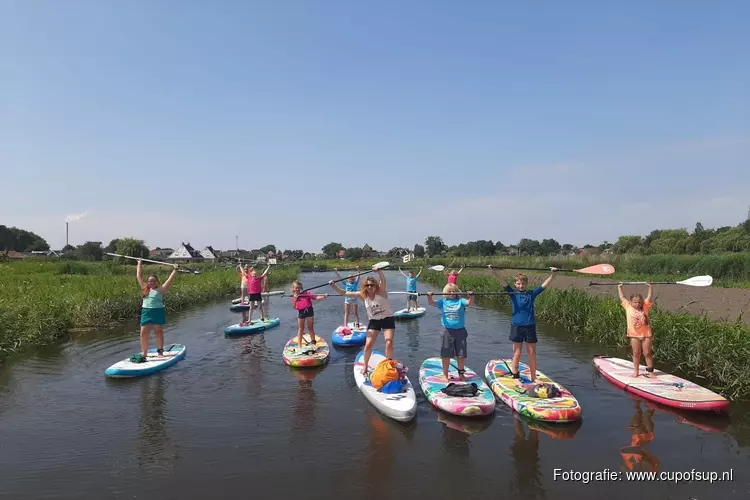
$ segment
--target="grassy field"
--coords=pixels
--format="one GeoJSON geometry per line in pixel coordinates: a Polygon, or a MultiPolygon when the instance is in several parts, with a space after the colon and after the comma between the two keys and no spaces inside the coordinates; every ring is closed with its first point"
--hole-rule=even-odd
{"type": "MultiPolygon", "coordinates": [[[[750,380],[745,375],[750,372],[750,326],[739,323],[718,323],[703,317],[675,313],[659,310],[657,303],[652,312],[652,325],[655,336],[654,352],[657,363],[670,365],[676,371],[731,398],[745,398],[750,395],[750,380]]],[[[596,342],[607,348],[617,349],[630,345],[624,334],[625,318],[624,312],[617,301],[611,298],[593,296],[583,291],[571,288],[561,290],[553,287],[543,293],[536,301],[537,318],[569,331],[571,341],[596,342]]],[[[477,291],[501,291],[502,285],[498,280],[486,275],[462,274],[460,280],[461,289],[477,291]]],[[[440,287],[445,284],[445,277],[438,273],[422,273],[424,281],[440,287]]],[[[532,276],[531,283],[539,283],[544,277],[532,276]]],[[[507,297],[498,298],[505,306],[510,307],[507,297]]]]}
{"type": "MultiPolygon", "coordinates": [[[[41,345],[53,342],[71,330],[109,326],[119,321],[138,317],[141,301],[139,288],[135,275],[135,267],[111,263],[49,262],[27,261],[25,262],[0,264],[0,352],[18,350],[31,345],[41,345]]],[[[234,269],[217,266],[203,266],[201,275],[179,274],[165,297],[165,305],[168,311],[176,311],[239,291],[239,279],[234,269]]],[[[298,267],[286,266],[282,268],[273,268],[269,275],[270,286],[287,283],[295,279],[299,271],[298,267]]],[[[171,270],[162,266],[145,266],[144,275],[155,273],[164,282],[171,270]]]]}
{"type": "MultiPolygon", "coordinates": [[[[710,275],[714,278],[714,286],[737,288],[750,288],[750,253],[745,253],[714,255],[650,255],[646,256],[632,255],[615,255],[588,257],[511,257],[505,256],[483,257],[466,257],[452,258],[438,258],[429,260],[430,265],[438,264],[459,266],[460,264],[481,265],[491,264],[495,266],[548,267],[552,266],[565,269],[579,269],[595,264],[605,262],[612,264],[616,269],[616,273],[609,278],[616,280],[645,280],[658,281],[681,280],[691,276],[710,275]]],[[[301,261],[297,263],[304,270],[342,268],[349,268],[358,265],[364,268],[382,260],[390,260],[385,258],[368,259],[358,262],[351,262],[347,260],[325,260],[301,261]]],[[[425,260],[419,260],[402,266],[423,265],[425,260]]],[[[401,260],[391,259],[396,266],[401,260]]]]}

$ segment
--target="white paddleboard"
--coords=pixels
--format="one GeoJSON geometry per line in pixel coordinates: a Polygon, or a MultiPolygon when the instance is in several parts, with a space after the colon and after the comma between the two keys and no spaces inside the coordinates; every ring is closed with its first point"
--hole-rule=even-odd
{"type": "MultiPolygon", "coordinates": [[[[395,420],[403,422],[407,422],[413,419],[416,414],[417,405],[415,392],[411,383],[407,376],[406,392],[398,394],[386,394],[380,392],[368,383],[362,373],[364,351],[360,351],[356,357],[353,369],[356,385],[366,398],[383,414],[395,420]]],[[[369,366],[370,372],[376,368],[379,363],[385,359],[383,353],[373,349],[369,362],[369,366]]]]}
{"type": "Polygon", "coordinates": [[[156,348],[149,349],[147,356],[147,361],[140,363],[134,363],[128,358],[118,362],[109,367],[105,372],[105,376],[119,378],[132,377],[148,375],[162,370],[176,363],[185,357],[186,353],[186,346],[179,344],[172,344],[165,347],[162,358],[158,356],[156,348]]]}

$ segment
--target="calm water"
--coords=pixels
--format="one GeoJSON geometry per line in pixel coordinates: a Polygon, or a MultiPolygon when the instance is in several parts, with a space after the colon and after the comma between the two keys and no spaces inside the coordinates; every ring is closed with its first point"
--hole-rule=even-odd
{"type": "MultiPolygon", "coordinates": [[[[102,375],[106,367],[138,350],[137,326],[78,336],[74,341],[13,360],[0,371],[0,498],[104,499],[109,498],[168,499],[243,498],[286,499],[302,495],[309,499],[369,499],[429,497],[439,499],[493,498],[674,499],[747,498],[750,493],[748,406],[734,405],[731,418],[696,417],[641,403],[642,415],[636,409],[637,401],[594,375],[590,362],[597,346],[571,343],[563,333],[540,324],[540,369],[573,392],[583,406],[583,421],[577,425],[544,427],[520,420],[500,401],[493,417],[483,420],[450,418],[434,410],[418,389],[419,411],[412,424],[398,424],[377,413],[356,389],[351,368],[356,351],[333,350],[329,365],[316,371],[290,370],[281,361],[282,346],[295,332],[295,313],[286,298],[273,298],[270,311],[282,320],[281,326],[256,337],[225,338],[222,328],[238,320],[226,301],[171,317],[167,340],[188,345],[188,358],[162,373],[134,380],[109,380],[102,375]],[[622,451],[635,452],[665,471],[734,471],[733,482],[705,483],[568,482],[554,479],[554,468],[577,471],[624,470],[622,451]],[[653,426],[653,441],[632,449],[633,436],[653,426]]],[[[488,359],[510,355],[508,314],[487,304],[472,310],[467,317],[470,344],[468,365],[481,374],[488,359]]],[[[439,314],[431,309],[424,318],[396,325],[395,355],[410,367],[412,382],[417,383],[420,362],[439,353],[439,314]]],[[[316,330],[328,338],[342,320],[343,298],[332,298],[316,305],[316,330]]],[[[306,285],[326,282],[332,275],[321,273],[302,276],[306,285]]],[[[402,289],[402,278],[389,272],[391,290],[402,289]]],[[[394,309],[402,307],[403,297],[391,296],[394,309]]]]}

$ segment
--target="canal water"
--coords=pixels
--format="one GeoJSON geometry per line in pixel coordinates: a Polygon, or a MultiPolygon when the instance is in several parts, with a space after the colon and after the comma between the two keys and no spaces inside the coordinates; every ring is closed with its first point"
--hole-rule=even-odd
{"type": "MultiPolygon", "coordinates": [[[[539,324],[539,369],[571,391],[583,406],[583,420],[574,426],[541,425],[522,420],[500,401],[493,417],[477,420],[449,417],[433,409],[417,387],[419,402],[416,419],[407,425],[392,421],[377,412],[356,389],[351,367],[357,350],[332,350],[329,365],[317,370],[293,370],[281,362],[282,346],[296,331],[296,315],[287,298],[272,298],[271,314],[281,318],[281,326],[254,337],[226,338],[222,328],[237,321],[238,315],[229,311],[229,300],[170,316],[167,341],[187,344],[188,356],[172,368],[151,376],[129,380],[108,380],[103,373],[109,365],[139,350],[136,323],[118,329],[77,335],[73,340],[10,360],[0,371],[0,499],[202,499],[217,498],[306,499],[475,498],[559,499],[677,499],[748,498],[750,426],[747,405],[735,404],[729,418],[681,413],[634,399],[593,373],[592,355],[605,352],[596,345],[572,342],[564,332],[539,324]],[[733,480],[715,483],[640,481],[617,480],[584,482],[556,477],[555,468],[565,472],[624,471],[628,460],[638,470],[721,472],[733,471],[733,480]]],[[[470,367],[481,374],[488,360],[510,354],[508,313],[487,302],[467,312],[470,367]]],[[[429,308],[426,317],[397,324],[394,354],[408,366],[415,385],[422,360],[439,354],[440,315],[429,308]]],[[[333,297],[315,304],[317,332],[328,339],[342,320],[343,298],[333,297]]],[[[312,273],[301,276],[306,286],[327,282],[332,274],[312,273]]],[[[403,278],[388,272],[389,290],[403,289],[403,278]]],[[[404,296],[390,296],[393,310],[403,307],[404,296]]]]}

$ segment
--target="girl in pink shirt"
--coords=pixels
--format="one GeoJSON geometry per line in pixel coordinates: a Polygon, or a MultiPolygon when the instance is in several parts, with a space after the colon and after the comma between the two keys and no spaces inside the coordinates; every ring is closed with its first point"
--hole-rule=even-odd
{"type": "Polygon", "coordinates": [[[447,283],[450,284],[457,284],[458,277],[463,270],[464,266],[460,266],[462,267],[457,271],[449,269],[446,270],[445,273],[447,277],[447,283]]]}
{"type": "Polygon", "coordinates": [[[314,312],[312,304],[312,300],[324,300],[329,295],[314,295],[307,291],[303,292],[303,287],[300,281],[294,281],[292,288],[292,304],[298,312],[298,325],[297,342],[298,346],[302,346],[305,324],[307,322],[307,327],[311,340],[311,344],[316,344],[316,336],[314,330],[314,312]]]}
{"type": "Polygon", "coordinates": [[[261,315],[261,321],[265,321],[265,316],[264,311],[261,305],[262,299],[262,288],[263,282],[270,268],[270,264],[260,276],[259,276],[256,270],[252,267],[247,270],[248,288],[248,298],[251,305],[248,322],[252,322],[252,316],[256,306],[260,307],[261,315]]]}

